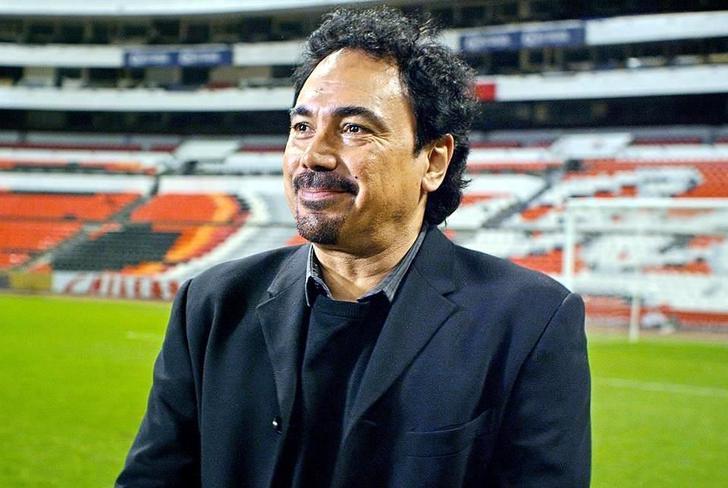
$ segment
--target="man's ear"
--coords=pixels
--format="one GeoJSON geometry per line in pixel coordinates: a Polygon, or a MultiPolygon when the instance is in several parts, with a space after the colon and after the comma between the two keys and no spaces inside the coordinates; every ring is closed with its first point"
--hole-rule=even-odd
{"type": "Polygon", "coordinates": [[[443,181],[453,154],[455,144],[453,136],[448,133],[438,139],[428,148],[426,148],[428,161],[428,167],[422,181],[422,189],[429,193],[436,191],[443,181]]]}

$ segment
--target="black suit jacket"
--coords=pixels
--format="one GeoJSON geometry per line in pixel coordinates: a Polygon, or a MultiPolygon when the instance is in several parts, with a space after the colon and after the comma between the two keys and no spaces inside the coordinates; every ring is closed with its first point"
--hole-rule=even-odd
{"type": "MultiPolygon", "coordinates": [[[[454,245],[435,229],[431,229],[399,289],[361,382],[360,391],[346,423],[333,477],[333,487],[434,487],[483,486],[584,487],[590,483],[590,385],[581,299],[549,278],[499,259],[454,245]]],[[[147,412],[118,481],[118,487],[145,487],[149,486],[262,487],[279,485],[296,394],[301,347],[307,246],[275,250],[215,267],[182,285],[175,302],[165,340],[156,364],[147,412]]]]}

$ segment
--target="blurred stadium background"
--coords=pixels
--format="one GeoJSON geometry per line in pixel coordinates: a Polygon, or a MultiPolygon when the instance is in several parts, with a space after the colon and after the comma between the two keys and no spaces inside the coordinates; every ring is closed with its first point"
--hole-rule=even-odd
{"type": "MultiPolygon", "coordinates": [[[[334,4],[356,8],[377,3],[365,1],[106,0],[3,0],[0,4],[0,291],[0,404],[0,486],[109,486],[131,441],[144,406],[154,356],[160,344],[170,300],[182,282],[212,264],[300,241],[283,198],[280,167],[293,92],[288,77],[297,63],[302,41],[334,4]]],[[[728,257],[728,9],[718,0],[584,0],[388,1],[408,12],[429,12],[443,27],[442,40],[478,70],[476,93],[482,103],[467,169],[472,180],[461,208],[448,221],[444,231],[456,242],[550,274],[586,296],[594,380],[594,486],[728,486],[728,257]]]]}

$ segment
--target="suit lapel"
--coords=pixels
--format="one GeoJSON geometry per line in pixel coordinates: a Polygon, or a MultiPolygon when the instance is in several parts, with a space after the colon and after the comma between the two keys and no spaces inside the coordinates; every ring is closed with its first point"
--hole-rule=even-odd
{"type": "Polygon", "coordinates": [[[301,353],[302,329],[306,306],[304,290],[305,284],[305,269],[308,246],[302,246],[281,266],[281,270],[268,288],[269,298],[259,304],[256,310],[262,329],[273,370],[277,395],[284,431],[287,433],[296,394],[298,372],[297,371],[301,353]]]}
{"type": "Polygon", "coordinates": [[[455,310],[456,306],[444,296],[455,288],[452,278],[452,268],[453,250],[452,245],[437,229],[431,229],[428,234],[393,303],[364,373],[360,387],[345,429],[344,443],[353,426],[372,404],[378,400],[403,372],[419,353],[439,328],[455,310]]]}

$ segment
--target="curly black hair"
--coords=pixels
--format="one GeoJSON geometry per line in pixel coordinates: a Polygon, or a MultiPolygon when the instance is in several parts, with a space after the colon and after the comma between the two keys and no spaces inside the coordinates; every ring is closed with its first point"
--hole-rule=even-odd
{"type": "Polygon", "coordinates": [[[470,146],[468,134],[478,106],[473,93],[474,71],[448,48],[436,40],[437,29],[429,17],[419,19],[408,17],[389,6],[361,10],[338,9],[325,15],[319,28],[309,36],[303,55],[302,63],[293,74],[295,94],[294,103],[307,79],[319,63],[330,54],[345,48],[360,50],[377,59],[392,60],[398,67],[402,84],[413,108],[416,124],[414,153],[447,134],[451,134],[455,142],[454,152],[445,177],[440,187],[428,196],[424,220],[430,224],[438,225],[458,207],[462,198],[462,191],[468,182],[463,175],[470,146]]]}

